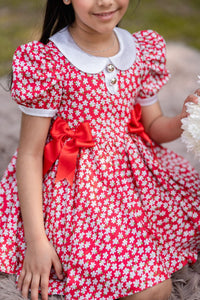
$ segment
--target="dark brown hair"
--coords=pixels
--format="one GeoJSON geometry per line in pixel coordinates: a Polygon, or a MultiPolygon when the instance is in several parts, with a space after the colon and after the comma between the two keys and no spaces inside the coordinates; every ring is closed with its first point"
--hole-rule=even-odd
{"type": "Polygon", "coordinates": [[[74,22],[75,18],[75,15],[74,10],[72,4],[66,5],[63,2],[63,0],[47,0],[44,20],[42,32],[41,36],[39,41],[43,43],[43,44],[47,44],[50,36],[51,36],[60,30],[68,25],[70,25],[74,22]]]}

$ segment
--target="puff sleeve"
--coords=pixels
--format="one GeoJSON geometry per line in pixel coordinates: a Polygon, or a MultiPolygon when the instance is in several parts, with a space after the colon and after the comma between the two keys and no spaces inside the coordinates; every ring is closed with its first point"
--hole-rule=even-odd
{"type": "Polygon", "coordinates": [[[166,45],[164,39],[156,32],[152,30],[146,30],[136,33],[133,35],[140,50],[142,70],[141,83],[140,88],[136,102],[140,103],[142,106],[146,105],[150,105],[157,101],[157,94],[161,87],[166,84],[170,77],[169,72],[166,67],[166,45]]]}
{"type": "Polygon", "coordinates": [[[58,60],[58,53],[56,53],[57,48],[53,49],[47,45],[35,41],[18,47],[13,58],[13,79],[11,93],[12,98],[18,103],[19,107],[24,113],[35,116],[53,117],[56,113],[60,105],[62,94],[62,78],[58,60]]]}

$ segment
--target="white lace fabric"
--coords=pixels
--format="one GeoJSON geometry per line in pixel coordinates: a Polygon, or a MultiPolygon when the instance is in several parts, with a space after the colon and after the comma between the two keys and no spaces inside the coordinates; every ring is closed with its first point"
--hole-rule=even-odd
{"type": "MultiPolygon", "coordinates": [[[[182,140],[186,145],[188,151],[193,151],[195,155],[199,160],[200,158],[200,97],[198,97],[198,101],[197,104],[192,102],[190,102],[186,103],[187,111],[189,114],[187,118],[182,119],[182,126],[183,132],[181,138],[182,140]]],[[[199,80],[198,82],[200,83],[200,76],[198,76],[199,80]]]]}

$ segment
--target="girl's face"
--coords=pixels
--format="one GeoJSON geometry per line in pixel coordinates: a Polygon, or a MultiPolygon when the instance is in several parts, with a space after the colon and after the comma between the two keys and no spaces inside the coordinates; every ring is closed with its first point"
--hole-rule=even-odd
{"type": "Polygon", "coordinates": [[[71,0],[75,13],[75,21],[74,25],[87,32],[91,33],[96,33],[103,34],[111,32],[115,26],[119,23],[128,8],[129,0],[71,0]]]}

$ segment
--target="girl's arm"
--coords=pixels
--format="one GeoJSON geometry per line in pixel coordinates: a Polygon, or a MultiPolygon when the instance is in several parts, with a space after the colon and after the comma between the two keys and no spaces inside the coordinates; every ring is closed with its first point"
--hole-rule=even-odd
{"type": "Polygon", "coordinates": [[[35,117],[24,114],[22,114],[21,129],[17,163],[17,177],[18,191],[20,202],[20,206],[24,224],[25,238],[27,243],[40,239],[42,239],[46,237],[44,228],[42,206],[42,179],[43,151],[46,139],[50,124],[50,118],[45,118],[35,117]]]}
{"type": "Polygon", "coordinates": [[[167,117],[163,115],[160,106],[159,102],[157,102],[151,105],[142,107],[142,122],[144,126],[145,130],[153,140],[159,144],[169,142],[174,140],[180,137],[182,132],[181,125],[182,125],[181,120],[187,116],[186,108],[185,104],[190,101],[196,103],[198,98],[194,95],[189,95],[191,96],[188,96],[184,103],[183,108],[181,113],[173,117],[167,117]]]}
{"type": "Polygon", "coordinates": [[[22,118],[20,139],[17,162],[17,180],[20,205],[24,226],[25,238],[27,246],[22,270],[18,282],[18,287],[22,292],[23,297],[27,297],[29,289],[31,287],[31,299],[36,300],[38,299],[38,289],[40,284],[41,287],[43,299],[48,299],[48,286],[49,276],[52,265],[54,266],[57,276],[61,279],[62,268],[56,252],[46,237],[44,225],[42,204],[43,200],[42,193],[42,182],[43,152],[50,124],[50,118],[36,117],[22,114],[22,118]]]}

